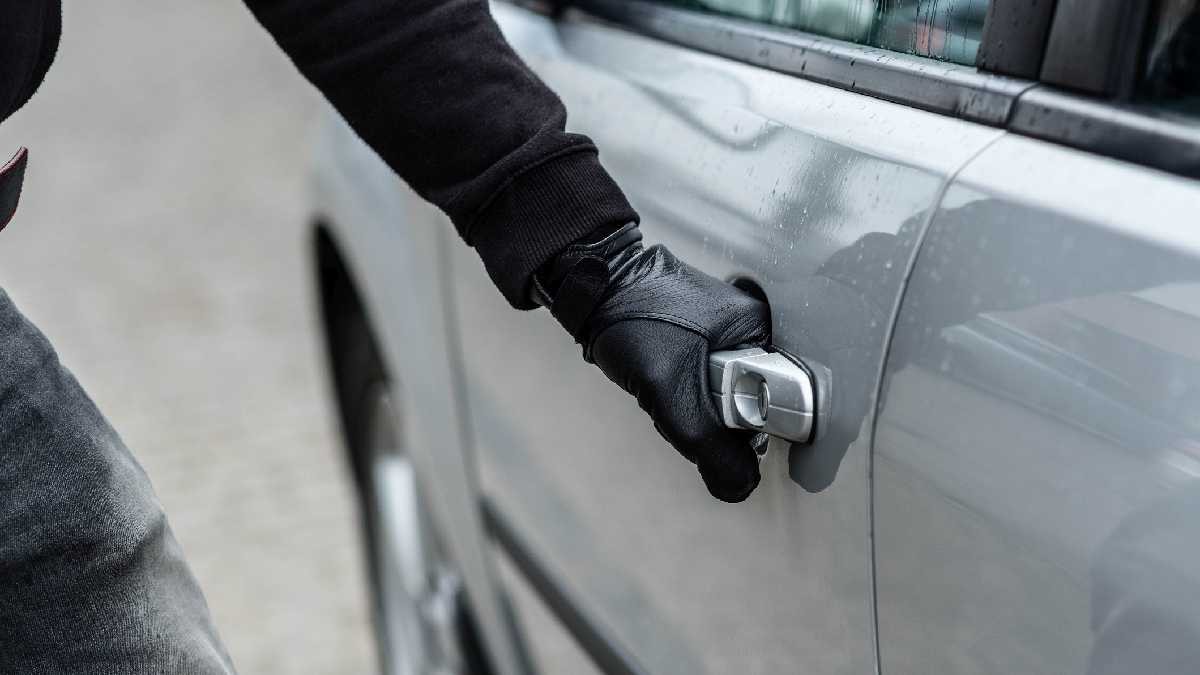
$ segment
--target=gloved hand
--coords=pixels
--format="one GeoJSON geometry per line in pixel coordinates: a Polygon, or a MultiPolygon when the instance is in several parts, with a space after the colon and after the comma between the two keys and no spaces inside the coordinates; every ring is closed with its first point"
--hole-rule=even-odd
{"type": "Polygon", "coordinates": [[[711,495],[728,502],[741,502],[753,491],[760,479],[757,455],[751,445],[752,434],[726,428],[708,391],[708,353],[737,347],[764,346],[769,340],[769,319],[766,305],[735,287],[711,277],[678,260],[663,246],[643,248],[636,224],[596,232],[565,250],[535,274],[533,293],[539,303],[550,308],[552,314],[583,347],[584,358],[598,366],[608,378],[636,397],[641,408],[649,414],[658,432],[686,458],[696,464],[711,495]]]}

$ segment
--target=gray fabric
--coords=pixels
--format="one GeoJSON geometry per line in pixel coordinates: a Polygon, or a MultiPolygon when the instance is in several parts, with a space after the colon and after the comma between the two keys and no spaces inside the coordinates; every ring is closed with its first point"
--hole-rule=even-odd
{"type": "Polygon", "coordinates": [[[0,672],[33,675],[99,673],[118,675],[160,673],[229,674],[234,670],[213,626],[204,598],[185,561],[146,475],[75,379],[60,363],[47,339],[18,312],[7,295],[0,288],[0,672]]]}

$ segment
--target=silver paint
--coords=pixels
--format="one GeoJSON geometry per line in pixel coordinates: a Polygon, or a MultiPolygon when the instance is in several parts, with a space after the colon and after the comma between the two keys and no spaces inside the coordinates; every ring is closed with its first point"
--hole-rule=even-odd
{"type": "Polygon", "coordinates": [[[880,652],[883,673],[1193,673],[1200,664],[1200,311],[1200,183],[1013,136],[991,147],[966,169],[947,194],[918,257],[900,315],[889,361],[875,444],[875,519],[880,652]]]}
{"type": "Polygon", "coordinates": [[[428,505],[466,587],[467,595],[499,674],[506,675],[521,673],[504,609],[499,602],[479,511],[477,482],[468,451],[471,446],[462,395],[458,390],[454,327],[446,315],[451,300],[443,292],[449,262],[443,260],[446,246],[452,244],[453,230],[446,216],[414,196],[382,161],[331,110],[318,145],[314,179],[314,212],[330,232],[348,261],[381,346],[387,370],[395,379],[392,396],[405,421],[402,441],[410,453],[428,505]]]}
{"type": "Polygon", "coordinates": [[[517,314],[505,306],[472,252],[453,241],[448,221],[406,189],[344,126],[332,126],[318,178],[318,204],[351,262],[394,374],[416,466],[494,656],[507,674],[517,667],[475,501],[484,488],[546,563],[653,673],[1033,673],[1182,672],[1200,638],[1198,560],[1200,449],[1200,271],[1197,183],[661,43],[570,16],[562,22],[500,4],[496,16],[526,61],[559,91],[571,112],[571,126],[596,138],[606,163],[643,214],[645,233],[717,277],[753,280],[771,300],[776,346],[814,366],[818,399],[832,403],[812,449],[773,442],[763,462],[764,482],[747,503],[732,507],[711,500],[692,469],[660,440],[630,400],[592,367],[546,313],[517,314]],[[1183,666],[1161,659],[1183,653],[1183,666]]]}
{"type": "Polygon", "coordinates": [[[483,485],[503,512],[624,646],[653,673],[794,672],[799,663],[810,673],[864,673],[874,669],[867,440],[887,329],[920,228],[949,175],[998,135],[997,131],[686,50],[585,21],[558,24],[500,4],[494,11],[529,64],[561,95],[571,113],[570,126],[594,137],[605,161],[643,216],[644,233],[717,277],[751,279],[771,298],[776,346],[825,367],[834,415],[814,447],[792,452],[776,442],[763,463],[764,483],[743,506],[719,504],[706,493],[695,471],[660,439],[633,401],[580,358],[579,350],[545,312],[520,315],[503,306],[471,251],[454,248],[454,296],[483,485]],[[885,256],[871,257],[869,243],[882,237],[893,244],[885,256]]]}

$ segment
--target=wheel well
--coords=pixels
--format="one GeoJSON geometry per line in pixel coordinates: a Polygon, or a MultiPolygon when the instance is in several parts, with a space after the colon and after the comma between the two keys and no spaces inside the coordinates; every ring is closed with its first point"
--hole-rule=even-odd
{"type": "MultiPolygon", "coordinates": [[[[314,222],[312,243],[322,330],[325,340],[328,369],[343,439],[360,500],[366,495],[364,488],[369,489],[367,470],[368,417],[373,411],[364,402],[374,386],[389,377],[383,363],[362,298],[341,250],[328,226],[321,219],[314,222]]],[[[465,596],[460,596],[456,619],[468,672],[478,675],[489,675],[494,672],[483,646],[482,638],[465,596]]],[[[363,524],[370,532],[369,510],[361,500],[363,524]]],[[[376,545],[368,535],[364,543],[369,547],[376,545]]]]}
{"type": "Polygon", "coordinates": [[[329,377],[342,436],[355,480],[360,484],[364,477],[364,460],[367,426],[363,417],[367,412],[362,402],[372,383],[386,375],[380,351],[372,333],[364,303],[340,248],[324,221],[318,219],[313,226],[313,250],[317,287],[317,295],[329,377]]]}

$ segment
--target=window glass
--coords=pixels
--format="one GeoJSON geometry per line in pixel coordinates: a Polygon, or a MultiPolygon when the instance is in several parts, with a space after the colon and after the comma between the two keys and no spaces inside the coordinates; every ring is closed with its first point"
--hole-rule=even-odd
{"type": "Polygon", "coordinates": [[[1200,115],[1200,0],[1161,0],[1151,32],[1141,91],[1142,98],[1153,102],[1168,111],[1192,115],[1200,115]]]}
{"type": "Polygon", "coordinates": [[[973,65],[980,43],[984,21],[990,0],[665,0],[673,4],[755,20],[837,38],[952,62],[973,65]]]}

